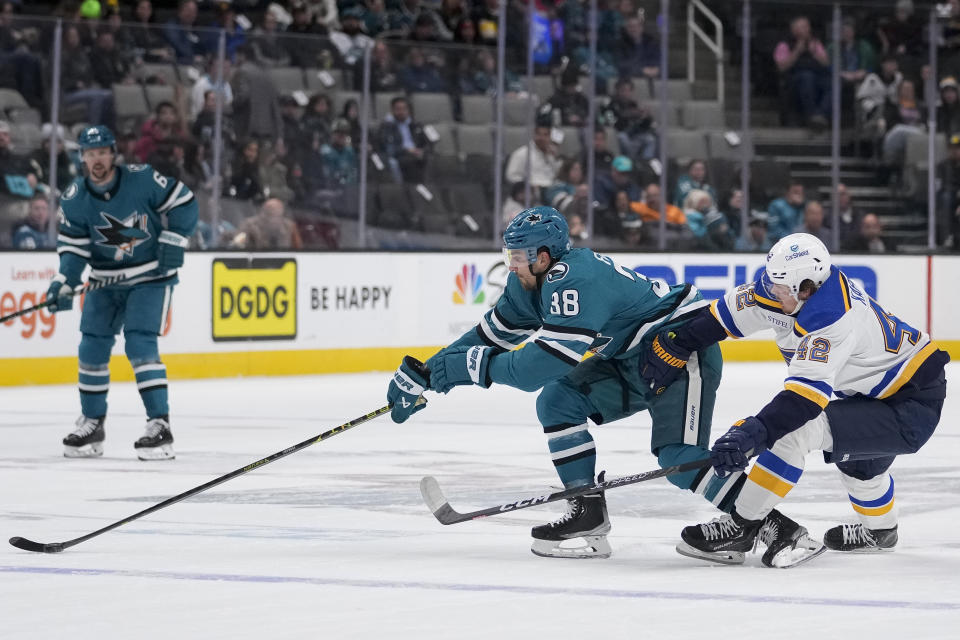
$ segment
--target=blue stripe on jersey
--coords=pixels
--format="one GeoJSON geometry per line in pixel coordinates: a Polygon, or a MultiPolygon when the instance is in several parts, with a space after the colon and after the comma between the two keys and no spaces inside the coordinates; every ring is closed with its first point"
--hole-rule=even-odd
{"type": "Polygon", "coordinates": [[[831,274],[817,291],[817,304],[806,304],[800,310],[795,325],[795,333],[797,328],[801,328],[803,332],[808,333],[822,329],[835,323],[849,310],[851,305],[848,286],[841,272],[835,266],[831,268],[831,274]]]}
{"type": "Polygon", "coordinates": [[[872,388],[868,394],[869,396],[874,397],[880,394],[899,373],[902,368],[909,360],[903,360],[887,371],[875,387],[872,388]]]}
{"type": "Polygon", "coordinates": [[[792,380],[811,387],[815,388],[829,398],[832,392],[832,387],[827,383],[822,381],[812,380],[804,377],[796,376],[790,376],[785,379],[785,383],[792,380]]]}
{"type": "Polygon", "coordinates": [[[894,493],[894,481],[892,476],[890,476],[890,486],[883,496],[874,500],[859,500],[848,494],[850,501],[854,504],[861,507],[870,508],[878,507],[886,505],[893,499],[894,493]]]}
{"type": "Polygon", "coordinates": [[[735,323],[732,315],[727,306],[723,297],[722,297],[717,300],[717,310],[726,328],[736,337],[741,338],[744,336],[737,327],[735,323]]]}
{"type": "Polygon", "coordinates": [[[804,470],[791,465],[771,452],[770,450],[766,450],[757,458],[757,463],[767,470],[788,481],[794,485],[798,482],[804,470]]]}

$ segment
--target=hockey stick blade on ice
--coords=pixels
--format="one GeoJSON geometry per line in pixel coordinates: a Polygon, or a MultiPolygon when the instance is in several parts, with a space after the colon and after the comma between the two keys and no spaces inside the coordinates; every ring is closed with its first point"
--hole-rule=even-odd
{"type": "Polygon", "coordinates": [[[496,506],[469,512],[459,512],[452,507],[444,495],[436,478],[429,476],[422,478],[420,488],[423,499],[439,522],[445,525],[457,524],[462,522],[532,507],[603,490],[603,491],[659,478],[678,473],[701,469],[710,465],[710,458],[705,458],[664,468],[616,478],[602,482],[560,491],[551,494],[532,497],[506,503],[496,506]]]}
{"type": "MultiPolygon", "coordinates": [[[[10,538],[9,543],[15,547],[27,551],[47,553],[57,553],[152,513],[196,495],[216,486],[320,442],[389,412],[392,407],[388,405],[303,441],[297,444],[207,482],[102,528],[77,538],[63,542],[41,543],[17,536],[10,538]]],[[[418,404],[427,402],[421,397],[418,404]]]]}
{"type": "MultiPolygon", "coordinates": [[[[69,297],[76,297],[91,291],[105,287],[114,284],[118,284],[143,274],[158,267],[158,261],[151,261],[131,270],[124,277],[117,276],[98,279],[89,282],[85,285],[74,290],[69,297]]],[[[46,308],[54,304],[57,299],[48,299],[40,303],[5,316],[0,317],[0,325],[20,316],[46,308]]]]}

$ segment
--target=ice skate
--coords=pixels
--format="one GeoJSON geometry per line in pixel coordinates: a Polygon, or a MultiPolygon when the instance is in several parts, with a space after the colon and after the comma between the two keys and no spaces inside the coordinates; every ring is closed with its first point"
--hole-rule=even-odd
{"type": "Polygon", "coordinates": [[[682,541],[676,545],[676,551],[682,555],[724,564],[743,564],[745,557],[745,553],[753,549],[763,521],[759,520],[748,520],[735,513],[726,514],[707,523],[685,527],[681,533],[682,541]]]}
{"type": "MultiPolygon", "coordinates": [[[[534,539],[531,550],[537,556],[564,558],[607,558],[612,554],[612,550],[606,538],[611,528],[603,492],[599,492],[567,499],[567,511],[556,521],[535,527],[530,531],[534,539]]],[[[602,475],[598,482],[602,482],[602,475]]]]}
{"type": "Polygon", "coordinates": [[[854,525],[839,525],[828,530],[824,535],[823,541],[827,548],[835,551],[867,553],[873,552],[892,551],[898,541],[897,526],[887,529],[869,529],[858,523],[854,525]]]}
{"type": "Polygon", "coordinates": [[[806,528],[774,509],[764,520],[758,535],[758,541],[763,543],[767,547],[761,559],[764,566],[774,568],[790,568],[808,561],[824,553],[827,549],[824,545],[810,537],[806,528]]]}
{"type": "Polygon", "coordinates": [[[147,421],[145,434],[133,444],[140,460],[164,460],[176,458],[172,446],[174,441],[167,416],[161,416],[147,421]]]}
{"type": "Polygon", "coordinates": [[[63,455],[69,458],[82,458],[103,456],[103,442],[105,438],[104,423],[105,417],[93,418],[81,416],[76,420],[76,428],[63,439],[64,450],[63,455]]]}

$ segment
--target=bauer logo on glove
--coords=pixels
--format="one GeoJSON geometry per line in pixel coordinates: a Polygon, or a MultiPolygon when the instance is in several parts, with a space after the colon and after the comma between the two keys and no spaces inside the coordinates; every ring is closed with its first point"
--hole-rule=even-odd
{"type": "Polygon", "coordinates": [[[641,376],[648,382],[649,388],[659,395],[675,380],[686,365],[690,356],[690,351],[675,343],[676,334],[672,331],[665,331],[657,335],[651,344],[650,350],[641,369],[641,376]]]}

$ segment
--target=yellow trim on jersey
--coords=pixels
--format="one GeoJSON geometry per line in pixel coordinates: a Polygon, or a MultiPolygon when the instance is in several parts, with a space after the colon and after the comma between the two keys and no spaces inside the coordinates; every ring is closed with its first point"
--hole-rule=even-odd
{"type": "Polygon", "coordinates": [[[750,481],[782,498],[793,488],[794,486],[755,464],[748,476],[750,481]]]}
{"type": "Polygon", "coordinates": [[[851,309],[852,304],[849,292],[849,287],[845,277],[841,271],[839,281],[840,285],[845,308],[844,311],[846,312],[851,309]]]}
{"type": "Polygon", "coordinates": [[[728,330],[726,326],[720,318],[717,309],[719,299],[716,299],[710,304],[709,308],[711,313],[727,334],[729,338],[736,339],[738,338],[728,330]]]}
{"type": "Polygon", "coordinates": [[[820,391],[795,382],[787,382],[783,385],[786,390],[791,391],[810,401],[815,403],[823,409],[829,404],[830,399],[824,396],[820,391]]]}
{"type": "Polygon", "coordinates": [[[861,506],[851,502],[852,508],[859,513],[868,516],[881,516],[891,511],[894,505],[894,499],[891,498],[890,502],[884,506],[870,508],[861,506]]]}
{"type": "Polygon", "coordinates": [[[894,394],[902,388],[912,377],[925,360],[937,350],[937,345],[931,341],[918,352],[903,368],[900,374],[890,386],[878,397],[882,399],[886,398],[894,394]]]}
{"type": "Polygon", "coordinates": [[[779,301],[763,297],[757,294],[755,289],[754,291],[754,299],[759,302],[765,305],[772,306],[779,309],[782,309],[782,305],[779,301]]]}
{"type": "Polygon", "coordinates": [[[806,336],[809,332],[801,327],[798,322],[795,321],[794,326],[794,330],[802,336],[806,336]]]}

